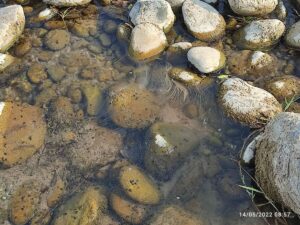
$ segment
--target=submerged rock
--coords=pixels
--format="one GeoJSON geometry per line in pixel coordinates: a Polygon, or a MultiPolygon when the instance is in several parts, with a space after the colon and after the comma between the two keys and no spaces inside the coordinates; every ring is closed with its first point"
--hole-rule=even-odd
{"type": "Polygon", "coordinates": [[[175,16],[172,10],[170,5],[167,1],[163,0],[158,0],[154,1],[148,0],[138,0],[134,5],[131,10],[129,14],[130,17],[133,24],[136,25],[143,23],[151,23],[156,25],[166,33],[171,29],[173,25],[175,20],[175,16]]]}
{"type": "Polygon", "coordinates": [[[15,58],[13,56],[6,54],[4,54],[0,53],[0,73],[4,71],[4,70],[15,62],[15,58]]]}
{"type": "Polygon", "coordinates": [[[235,32],[233,36],[233,40],[238,47],[244,49],[256,50],[261,49],[266,49],[271,47],[279,41],[285,30],[285,26],[283,22],[279,20],[275,19],[267,19],[263,20],[258,20],[254,21],[235,32]]]}
{"type": "Polygon", "coordinates": [[[266,80],[265,89],[275,96],[277,100],[282,102],[286,100],[289,101],[293,99],[293,98],[296,99],[300,97],[300,81],[299,77],[286,75],[287,76],[283,76],[275,77],[267,81],[266,80]]]}
{"type": "Polygon", "coordinates": [[[215,72],[219,70],[225,66],[225,63],[226,59],[224,53],[214,48],[208,47],[194,47],[189,50],[187,55],[188,59],[200,72],[207,73],[215,72]]]}
{"type": "Polygon", "coordinates": [[[0,127],[0,141],[1,145],[0,152],[0,165],[4,167],[11,167],[16,164],[20,163],[28,159],[35,153],[43,146],[46,133],[46,125],[43,118],[42,112],[38,107],[30,106],[25,104],[21,104],[9,102],[1,102],[0,105],[1,112],[0,119],[1,126],[0,127]]]}
{"type": "Polygon", "coordinates": [[[156,184],[145,174],[138,168],[134,166],[125,166],[120,169],[119,177],[119,181],[121,186],[127,195],[133,199],[134,200],[142,204],[147,204],[151,205],[158,204],[160,200],[161,195],[159,190],[156,184]]]}
{"type": "Polygon", "coordinates": [[[58,30],[52,30],[49,32],[47,34],[44,39],[44,44],[51,50],[55,51],[60,50],[64,48],[69,44],[70,40],[70,35],[68,31],[62,30],[56,29],[58,30]]]}
{"type": "Polygon", "coordinates": [[[81,90],[86,101],[86,110],[89,116],[96,116],[101,110],[101,108],[103,100],[102,90],[97,83],[87,82],[88,83],[83,83],[81,86],[81,90]]]}
{"type": "Polygon", "coordinates": [[[225,32],[225,28],[226,24],[224,19],[218,11],[208,4],[199,0],[186,0],[182,7],[182,11],[185,23],[189,31],[197,38],[204,41],[212,41],[220,38],[225,32]]]}
{"type": "Polygon", "coordinates": [[[229,3],[232,10],[236,13],[243,16],[262,16],[271,13],[276,7],[278,3],[278,0],[259,0],[255,1],[251,0],[229,0],[229,3]]]}
{"type": "Polygon", "coordinates": [[[56,6],[63,7],[68,7],[72,6],[85,5],[91,2],[91,0],[43,0],[44,3],[56,6]]]}
{"type": "Polygon", "coordinates": [[[272,120],[268,123],[261,137],[256,146],[255,167],[255,177],[261,187],[268,197],[277,202],[278,202],[291,209],[298,214],[300,213],[300,193],[299,186],[300,184],[298,171],[299,167],[300,135],[299,131],[300,129],[300,114],[296,113],[289,113],[285,112],[279,114],[272,120]]]}
{"type": "Polygon", "coordinates": [[[238,78],[231,78],[222,83],[219,94],[219,101],[221,106],[227,115],[237,121],[245,125],[249,126],[253,128],[257,128],[261,127],[265,124],[277,114],[281,112],[282,110],[281,104],[277,101],[273,95],[266,91],[262,89],[253,86],[242,80],[238,78]]]}
{"type": "Polygon", "coordinates": [[[68,152],[68,156],[72,162],[72,165],[84,172],[95,169],[96,168],[105,166],[115,161],[119,158],[119,154],[123,147],[122,138],[120,134],[112,130],[102,127],[100,127],[94,124],[89,124],[81,131],[78,139],[76,143],[72,144],[69,148],[68,152]]]}
{"type": "Polygon", "coordinates": [[[244,51],[238,51],[233,53],[229,55],[228,60],[228,67],[231,74],[247,80],[255,80],[262,77],[269,76],[267,77],[273,76],[277,74],[279,70],[279,66],[277,58],[275,56],[259,51],[242,50],[244,51]]]}
{"type": "Polygon", "coordinates": [[[129,54],[134,58],[138,60],[143,60],[151,58],[156,56],[163,52],[164,50],[167,46],[167,39],[164,33],[160,28],[153,24],[149,23],[138,24],[132,31],[129,49],[129,54]]]}
{"type": "Polygon", "coordinates": [[[0,53],[3,53],[7,51],[18,39],[22,33],[24,29],[25,25],[25,17],[22,6],[18,5],[12,5],[6,7],[0,8],[0,31],[1,29],[0,36],[0,53]]]}
{"type": "Polygon", "coordinates": [[[111,206],[116,213],[118,215],[123,219],[128,222],[134,224],[141,224],[145,217],[147,212],[147,207],[143,205],[138,204],[128,200],[118,195],[113,193],[111,196],[110,200],[111,206]]]}
{"type": "Polygon", "coordinates": [[[160,179],[166,180],[170,178],[173,174],[174,170],[181,166],[186,156],[199,145],[200,139],[198,135],[196,130],[186,127],[180,124],[167,123],[163,123],[159,122],[154,124],[149,131],[147,143],[147,150],[145,154],[144,160],[146,169],[153,175],[160,179]]]}
{"type": "Polygon", "coordinates": [[[117,86],[113,87],[110,92],[109,107],[110,117],[112,118],[113,122],[122,127],[129,128],[144,128],[150,125],[158,118],[159,112],[159,106],[155,98],[154,94],[147,90],[139,87],[138,85],[132,84],[131,85],[117,86]]]}
{"type": "Polygon", "coordinates": [[[200,219],[188,212],[184,210],[184,209],[177,206],[172,206],[172,205],[164,208],[158,215],[154,217],[150,223],[150,225],[204,225],[204,224],[200,219]]]}
{"type": "Polygon", "coordinates": [[[53,220],[53,225],[64,225],[68,224],[73,225],[91,225],[98,224],[97,222],[99,218],[107,208],[107,200],[101,189],[96,187],[88,187],[87,189],[81,192],[77,193],[73,196],[65,203],[57,209],[58,211],[53,220]]]}
{"type": "Polygon", "coordinates": [[[29,80],[29,81],[35,84],[39,84],[43,82],[42,81],[46,80],[47,78],[46,68],[41,64],[40,63],[36,63],[32,65],[31,66],[27,72],[27,76],[29,80]]]}
{"type": "Polygon", "coordinates": [[[10,200],[9,211],[10,219],[13,223],[15,225],[22,225],[27,224],[27,223],[34,215],[37,209],[39,203],[40,197],[40,191],[34,182],[29,182],[22,184],[12,195],[12,196],[10,200]]]}
{"type": "Polygon", "coordinates": [[[300,30],[300,21],[296,22],[298,23],[293,24],[291,28],[288,31],[285,37],[286,44],[290,46],[290,47],[297,48],[299,49],[300,47],[300,34],[299,36],[300,30]]]}

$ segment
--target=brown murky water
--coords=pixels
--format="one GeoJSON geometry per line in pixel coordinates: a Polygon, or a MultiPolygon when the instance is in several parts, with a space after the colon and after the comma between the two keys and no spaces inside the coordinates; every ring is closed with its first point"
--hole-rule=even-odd
{"type": "MultiPolygon", "coordinates": [[[[184,54],[176,54],[168,51],[158,58],[150,62],[138,63],[128,58],[126,41],[120,41],[116,35],[119,24],[129,23],[127,9],[113,6],[103,7],[97,3],[91,4],[87,8],[61,9],[59,15],[47,22],[39,22],[35,20],[36,15],[47,6],[37,1],[32,1],[27,6],[32,7],[33,11],[27,13],[26,29],[20,41],[9,52],[19,58],[18,62],[1,76],[0,100],[26,103],[43,108],[47,123],[47,134],[45,148],[24,164],[8,169],[0,169],[0,175],[7,184],[2,184],[0,191],[0,201],[4,202],[16,187],[6,185],[18,185],[33,178],[46,183],[51,180],[54,173],[66,183],[64,198],[49,211],[52,219],[57,215],[59,206],[64,204],[76,191],[92,185],[105,187],[107,196],[114,192],[125,198],[126,194],[120,190],[118,179],[114,172],[115,163],[125,159],[153,176],[162,193],[161,201],[149,209],[147,215],[141,224],[148,224],[166,205],[176,205],[201,218],[204,224],[222,225],[241,224],[239,225],[264,224],[266,219],[272,224],[285,224],[279,219],[269,218],[254,218],[248,212],[258,212],[258,208],[266,212],[275,212],[271,206],[259,207],[255,205],[246,190],[238,185],[252,185],[251,179],[239,166],[239,157],[244,141],[252,131],[229,120],[218,107],[216,99],[216,88],[220,80],[216,79],[199,87],[187,87],[169,78],[167,74],[168,69],[174,65],[190,68],[184,54]],[[157,163],[147,164],[147,147],[149,143],[149,125],[155,120],[171,123],[177,123],[193,130],[200,146],[177,158],[173,167],[161,176],[155,176],[157,163]],[[152,121],[151,108],[138,113],[136,107],[122,113],[111,107],[110,96],[130,86],[134,86],[148,91],[156,97],[150,101],[146,95],[139,103],[149,102],[159,108],[159,116],[152,121]],[[59,43],[46,44],[47,33],[58,28],[68,33],[69,39],[64,39],[64,34],[58,34],[59,43]],[[100,159],[93,150],[95,145],[111,151],[116,149],[116,153],[100,159]],[[48,46],[59,45],[66,45],[62,50],[51,50],[48,46]],[[92,134],[99,126],[102,130],[98,133],[92,134]],[[137,121],[137,126],[131,122],[132,117],[137,121]],[[87,157],[79,157],[81,153],[87,157]],[[93,142],[99,137],[99,142],[93,142]],[[73,156],[70,152],[77,152],[73,156]],[[93,167],[95,160],[97,165],[93,167]]],[[[281,60],[287,61],[294,66],[294,72],[299,74],[300,68],[297,63],[298,54],[280,45],[271,51],[281,60]]],[[[193,41],[181,22],[177,22],[167,38],[170,43],[181,40],[193,41]]],[[[117,215],[110,205],[105,213],[111,218],[106,224],[128,224],[121,217],[117,215]]],[[[227,6],[223,0],[215,7],[227,18],[227,6]]],[[[296,17],[289,2],[285,2],[290,13],[287,24],[293,23],[296,17]]],[[[229,42],[229,35],[223,39],[225,51],[234,49],[234,45],[229,42]]],[[[260,193],[255,193],[255,201],[260,204],[266,201],[260,193]]],[[[244,169],[253,175],[253,165],[244,169]]],[[[299,224],[298,220],[287,219],[290,224],[299,224]]],[[[175,127],[169,129],[177,135],[180,130],[175,127]]],[[[0,223],[6,213],[0,211],[0,223]]],[[[45,224],[40,220],[35,224],[45,224]]],[[[264,215],[254,214],[258,216],[269,217],[264,215]]]]}

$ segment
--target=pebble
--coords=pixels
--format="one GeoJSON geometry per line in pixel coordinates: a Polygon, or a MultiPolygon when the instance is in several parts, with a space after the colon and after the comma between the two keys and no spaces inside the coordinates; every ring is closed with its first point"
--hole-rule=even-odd
{"type": "Polygon", "coordinates": [[[44,44],[51,50],[55,51],[60,50],[64,48],[69,44],[70,40],[70,35],[68,31],[62,30],[56,29],[58,30],[52,30],[48,32],[44,39],[44,44]]]}
{"type": "Polygon", "coordinates": [[[165,35],[164,32],[155,25],[150,23],[144,23],[136,26],[133,30],[131,36],[130,44],[129,49],[129,53],[134,59],[141,60],[152,58],[162,53],[167,46],[167,40],[165,35]]]}
{"type": "Polygon", "coordinates": [[[244,16],[262,16],[266,15],[270,13],[275,9],[278,4],[278,0],[259,0],[255,1],[251,0],[228,0],[229,4],[231,8],[236,14],[244,16]]]}
{"type": "Polygon", "coordinates": [[[242,80],[238,78],[231,78],[223,82],[220,88],[219,95],[219,102],[221,106],[227,115],[237,121],[252,128],[259,128],[263,126],[271,119],[283,110],[281,105],[272,94],[262,89],[253,86],[242,80]]]}
{"type": "Polygon", "coordinates": [[[132,224],[141,224],[143,221],[146,215],[147,211],[147,207],[133,202],[126,199],[117,194],[113,193],[111,196],[110,201],[112,208],[116,213],[118,215],[123,219],[128,222],[132,224]]]}
{"type": "Polygon", "coordinates": [[[291,27],[287,32],[286,36],[285,37],[285,41],[288,46],[298,49],[300,49],[300,21],[297,22],[291,26],[291,27]]]}
{"type": "Polygon", "coordinates": [[[107,207],[107,200],[101,189],[96,187],[89,187],[85,189],[85,190],[75,194],[60,207],[58,208],[55,216],[52,223],[54,225],[78,224],[83,225],[90,225],[97,224],[99,217],[101,217],[104,211],[107,207]]]}
{"type": "Polygon", "coordinates": [[[30,81],[31,82],[35,84],[39,84],[43,81],[47,79],[47,74],[46,69],[42,64],[36,63],[29,68],[29,69],[27,73],[28,78],[30,81]]]}
{"type": "Polygon", "coordinates": [[[296,99],[300,97],[300,80],[298,77],[289,75],[284,75],[286,76],[277,76],[267,81],[264,88],[268,91],[275,96],[278,101],[283,102],[286,100],[289,101],[293,99],[293,98],[296,99]]]}
{"type": "Polygon", "coordinates": [[[32,45],[31,41],[27,38],[26,38],[24,39],[23,39],[17,44],[15,48],[14,53],[17,57],[21,57],[25,55],[31,50],[32,46],[32,45]]]}
{"type": "Polygon", "coordinates": [[[47,72],[52,80],[55,82],[59,82],[64,79],[64,78],[66,75],[66,73],[63,67],[58,65],[48,65],[47,68],[47,72]]]}
{"type": "Polygon", "coordinates": [[[8,6],[0,8],[0,31],[1,29],[0,36],[0,53],[5,53],[19,38],[23,32],[25,25],[25,17],[22,6],[18,5],[10,5],[12,6],[8,6]]]}
{"type": "Polygon", "coordinates": [[[134,166],[125,166],[121,168],[119,176],[119,181],[121,186],[127,195],[133,199],[134,200],[142,204],[154,205],[159,203],[161,195],[157,186],[153,181],[138,168],[134,166]]]}
{"type": "Polygon", "coordinates": [[[225,31],[226,24],[224,19],[220,13],[214,8],[210,5],[202,1],[198,0],[187,0],[183,3],[182,10],[184,21],[188,29],[194,36],[200,40],[205,41],[211,41],[216,40],[220,38],[224,35],[225,31]]]}
{"type": "Polygon", "coordinates": [[[225,66],[225,63],[226,59],[224,53],[214,48],[208,47],[194,47],[189,50],[187,55],[189,62],[190,62],[201,72],[206,73],[210,73],[215,72],[219,70],[225,66]]]}
{"type": "Polygon", "coordinates": [[[80,88],[84,97],[85,97],[86,103],[86,111],[88,115],[92,116],[96,116],[101,110],[102,103],[103,101],[102,90],[99,86],[99,84],[95,83],[87,82],[89,83],[83,83],[80,88]]]}
{"type": "Polygon", "coordinates": [[[172,27],[174,23],[175,19],[175,16],[170,5],[167,1],[163,0],[158,0],[154,1],[148,0],[138,0],[134,5],[131,10],[129,14],[131,21],[134,25],[138,25],[144,23],[151,23],[155,25],[161,29],[166,33],[168,33],[172,27]]]}
{"type": "Polygon", "coordinates": [[[257,50],[268,49],[274,45],[278,42],[285,31],[285,26],[283,22],[277,19],[267,19],[263,20],[259,20],[253,21],[247,25],[235,32],[233,36],[234,43],[241,49],[257,50]]]}
{"type": "Polygon", "coordinates": [[[127,128],[144,128],[150,125],[158,118],[159,110],[159,106],[156,102],[155,96],[149,91],[145,89],[141,88],[137,85],[133,84],[129,85],[128,84],[125,86],[117,86],[113,87],[110,91],[109,105],[109,109],[110,115],[114,123],[122,127],[127,128]]]}
{"type": "Polygon", "coordinates": [[[170,205],[172,206],[167,206],[163,209],[154,217],[150,223],[150,225],[200,225],[205,224],[201,220],[192,214],[177,206],[176,206],[170,205]]]}
{"type": "Polygon", "coordinates": [[[43,0],[44,3],[55,6],[61,7],[65,7],[78,6],[85,5],[91,2],[91,0],[43,0]]]}
{"type": "Polygon", "coordinates": [[[100,33],[99,40],[101,43],[103,47],[107,47],[111,46],[112,42],[110,36],[104,33],[102,33],[101,35],[100,33]]]}

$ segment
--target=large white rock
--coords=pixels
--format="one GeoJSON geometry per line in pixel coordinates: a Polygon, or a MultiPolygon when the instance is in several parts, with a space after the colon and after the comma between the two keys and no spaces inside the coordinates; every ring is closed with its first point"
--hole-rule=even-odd
{"type": "Polygon", "coordinates": [[[282,111],[281,105],[272,94],[262,89],[253,86],[249,84],[241,79],[237,78],[230,78],[223,82],[220,88],[219,95],[219,101],[221,106],[227,115],[237,121],[243,124],[253,128],[258,128],[264,125],[277,114],[282,111]]]}
{"type": "Polygon", "coordinates": [[[25,18],[22,6],[18,5],[12,5],[2,8],[0,8],[0,52],[4,53],[5,52],[16,42],[23,31],[25,26],[25,18]]]}
{"type": "Polygon", "coordinates": [[[188,52],[187,57],[189,61],[190,62],[201,72],[205,73],[209,73],[217,71],[224,67],[225,63],[225,55],[220,51],[214,48],[208,47],[192,47],[188,52]]]}
{"type": "Polygon", "coordinates": [[[300,21],[296,22],[298,23],[293,24],[291,28],[288,31],[286,35],[285,40],[287,44],[288,45],[295,48],[300,48],[300,21]]]}
{"type": "Polygon", "coordinates": [[[224,33],[226,24],[224,19],[220,13],[214,8],[210,5],[202,1],[198,0],[186,0],[182,7],[182,11],[185,23],[189,31],[197,38],[204,41],[210,41],[215,40],[221,37],[224,33]]]}
{"type": "Polygon", "coordinates": [[[164,51],[168,44],[167,39],[163,31],[157,26],[153,24],[149,23],[143,23],[138,25],[132,30],[130,43],[129,50],[129,54],[134,58],[138,60],[143,60],[154,57],[164,51]]]}
{"type": "Polygon", "coordinates": [[[299,190],[300,182],[299,176],[300,162],[300,114],[284,112],[279,114],[268,123],[257,144],[256,143],[255,170],[255,177],[261,187],[268,197],[275,201],[280,203],[293,210],[295,213],[300,214],[300,188],[299,190]]]}
{"type": "Polygon", "coordinates": [[[273,11],[276,7],[278,3],[278,0],[228,0],[229,3],[232,10],[239,15],[248,16],[265,15],[273,11]]]}
{"type": "Polygon", "coordinates": [[[43,0],[44,3],[60,7],[68,7],[72,6],[85,5],[91,2],[91,0],[43,0]]]}
{"type": "Polygon", "coordinates": [[[285,30],[285,26],[283,22],[277,19],[266,19],[264,20],[260,20],[254,21],[244,27],[240,29],[234,33],[233,38],[238,47],[245,49],[255,50],[268,48],[277,43],[283,34],[285,30]]]}
{"type": "Polygon", "coordinates": [[[172,27],[174,23],[175,19],[175,16],[170,5],[167,1],[163,0],[138,0],[134,5],[129,14],[130,17],[133,24],[136,25],[143,23],[152,23],[156,25],[167,33],[172,27]]]}

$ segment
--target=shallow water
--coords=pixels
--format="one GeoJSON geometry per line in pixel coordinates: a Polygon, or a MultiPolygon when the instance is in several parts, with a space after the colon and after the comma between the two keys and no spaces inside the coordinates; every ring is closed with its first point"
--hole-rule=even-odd
{"type": "MultiPolygon", "coordinates": [[[[17,101],[39,106],[44,109],[48,126],[47,142],[43,151],[36,156],[45,165],[59,160],[66,164],[71,174],[68,178],[68,196],[79,188],[90,184],[103,185],[110,190],[118,189],[118,182],[109,174],[103,178],[98,170],[82,173],[72,167],[72,163],[65,153],[68,145],[60,141],[60,131],[64,129],[75,130],[82,128],[87,122],[94,121],[100,126],[111,129],[119,133],[123,139],[123,144],[121,156],[141,168],[145,169],[144,160],[147,137],[147,129],[125,129],[113,123],[109,115],[107,98],[110,86],[118,84],[128,85],[134,83],[153,92],[156,96],[156,100],[161,107],[161,120],[167,122],[178,122],[196,130],[200,140],[200,146],[184,159],[180,168],[172,172],[168,181],[156,180],[165,196],[161,202],[153,208],[151,213],[142,224],[146,224],[160,211],[163,206],[173,204],[178,205],[198,216],[207,224],[222,225],[237,224],[241,225],[256,224],[265,224],[265,219],[251,217],[243,212],[258,212],[257,208],[245,190],[237,185],[252,185],[250,177],[240,170],[239,161],[240,152],[246,139],[252,131],[235,123],[227,118],[219,108],[216,99],[216,87],[220,81],[215,77],[213,85],[194,89],[186,87],[167,78],[167,70],[174,65],[191,68],[186,59],[185,55],[175,55],[169,52],[150,62],[139,63],[131,60],[127,54],[126,44],[117,40],[116,35],[117,25],[125,22],[129,23],[128,16],[128,10],[115,7],[103,7],[96,3],[99,10],[94,16],[88,15],[82,17],[97,21],[97,32],[87,37],[80,37],[70,30],[71,41],[63,50],[51,51],[46,48],[43,43],[43,36],[39,37],[40,28],[45,27],[44,22],[36,23],[29,20],[46,6],[37,0],[28,5],[33,7],[33,12],[27,16],[27,25],[22,39],[29,39],[34,45],[26,55],[20,57],[20,64],[22,68],[15,73],[7,74],[10,78],[1,83],[0,97],[1,101],[17,101]],[[72,85],[76,88],[86,83],[95,85],[103,90],[103,100],[101,110],[97,116],[88,115],[86,98],[72,104],[77,114],[83,114],[81,119],[62,125],[53,125],[51,101],[59,96],[69,96],[68,91],[72,85]],[[38,84],[28,83],[27,71],[35,62],[47,67],[51,65],[55,67],[61,66],[66,74],[62,80],[56,81],[49,77],[38,84]],[[89,68],[96,71],[90,79],[81,78],[82,70],[89,68]],[[189,105],[196,106],[198,112],[191,115],[186,109],[189,105]],[[243,181],[241,174],[245,176],[243,181]],[[111,30],[108,29],[111,24],[111,30]]],[[[294,64],[298,57],[293,51],[288,51],[282,44],[271,51],[281,59],[292,62],[295,67],[295,72],[299,74],[300,67],[294,64]]],[[[175,29],[167,36],[173,42],[180,40],[194,41],[193,37],[188,34],[181,22],[176,22],[175,29]]],[[[82,7],[70,11],[62,21],[61,15],[54,18],[59,21],[72,22],[74,18],[69,19],[70,15],[83,11],[82,7]]],[[[228,8],[223,0],[215,7],[227,17],[228,8]]],[[[287,4],[290,14],[287,24],[295,22],[295,15],[290,7],[290,3],[287,4]]],[[[127,224],[109,208],[107,213],[123,224],[127,224]]],[[[34,172],[36,164],[29,161],[25,167],[34,172]]],[[[258,193],[255,201],[260,203],[266,201],[258,193]]],[[[272,207],[259,208],[268,212],[274,212],[272,207]]],[[[281,224],[275,222],[274,218],[267,218],[270,224],[281,224]]],[[[288,224],[299,224],[299,221],[290,220],[288,224]]],[[[246,169],[250,174],[254,174],[251,166],[246,169]]],[[[17,46],[9,51],[13,56],[17,46]]],[[[226,44],[225,49],[234,47],[226,44]]]]}

